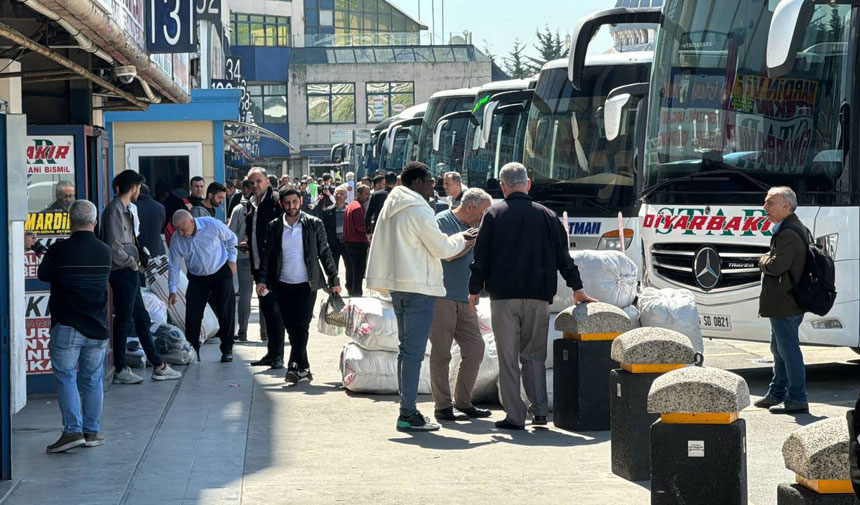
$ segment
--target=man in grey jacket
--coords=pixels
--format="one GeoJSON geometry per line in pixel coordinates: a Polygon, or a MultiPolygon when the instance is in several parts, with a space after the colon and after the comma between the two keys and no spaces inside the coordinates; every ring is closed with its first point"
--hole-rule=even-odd
{"type": "Polygon", "coordinates": [[[152,362],[154,369],[151,379],[159,381],[178,379],[182,375],[162,361],[154,346],[150,330],[151,322],[140,293],[139,256],[132,215],[128,206],[138,198],[143,178],[134,171],[126,170],[116,176],[113,181],[114,198],[105,208],[101,222],[101,238],[112,250],[112,263],[109,281],[112,289],[114,318],[113,341],[113,358],[116,372],[114,382],[120,384],[139,384],[144,379],[133,373],[127,365],[125,355],[126,341],[132,330],[134,330],[148,359],[152,362]]]}

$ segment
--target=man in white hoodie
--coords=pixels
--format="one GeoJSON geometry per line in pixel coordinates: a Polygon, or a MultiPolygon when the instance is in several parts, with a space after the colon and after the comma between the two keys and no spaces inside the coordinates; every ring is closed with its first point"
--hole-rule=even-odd
{"type": "Polygon", "coordinates": [[[390,292],[399,329],[398,377],[400,386],[400,414],[397,421],[397,431],[437,431],[440,426],[418,412],[416,404],[420,370],[432,322],[436,299],[446,295],[441,260],[460,256],[473,245],[476,233],[468,231],[449,236],[441,232],[428,201],[432,195],[435,182],[428,167],[421,162],[409,162],[401,173],[402,185],[392,189],[380,213],[370,247],[366,282],[369,289],[390,292]]]}

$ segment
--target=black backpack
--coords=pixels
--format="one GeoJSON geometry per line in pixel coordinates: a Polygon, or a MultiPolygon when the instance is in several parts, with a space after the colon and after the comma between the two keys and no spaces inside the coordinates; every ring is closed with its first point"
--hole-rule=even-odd
{"type": "Polygon", "coordinates": [[[807,247],[807,255],[801,279],[791,279],[793,287],[792,293],[799,306],[806,311],[821,316],[825,316],[833,306],[837,295],[835,288],[835,265],[833,259],[829,256],[813,241],[805,228],[794,225],[786,225],[780,232],[784,229],[793,231],[801,237],[807,247]]]}

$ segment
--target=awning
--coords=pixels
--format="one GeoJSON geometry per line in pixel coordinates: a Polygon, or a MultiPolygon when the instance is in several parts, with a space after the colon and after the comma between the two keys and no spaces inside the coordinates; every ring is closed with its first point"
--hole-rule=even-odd
{"type": "Polygon", "coordinates": [[[287,141],[275,133],[256,124],[236,121],[224,121],[225,131],[225,137],[233,140],[240,139],[244,137],[253,137],[270,139],[278,142],[285,146],[292,151],[298,152],[298,150],[287,141]]]}

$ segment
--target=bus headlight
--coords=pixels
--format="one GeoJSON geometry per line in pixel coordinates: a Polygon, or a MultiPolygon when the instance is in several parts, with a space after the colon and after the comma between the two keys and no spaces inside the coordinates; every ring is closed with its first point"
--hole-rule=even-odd
{"type": "MultiPolygon", "coordinates": [[[[613,230],[602,235],[599,241],[597,248],[599,250],[621,250],[621,244],[619,238],[619,230],[613,230]]],[[[632,243],[634,237],[634,233],[633,229],[623,229],[622,231],[625,249],[629,249],[632,243]]]]}
{"type": "Polygon", "coordinates": [[[840,320],[836,318],[829,318],[825,319],[815,320],[810,323],[814,329],[843,329],[843,326],[840,320]]]}
{"type": "Polygon", "coordinates": [[[836,260],[836,256],[838,241],[838,234],[830,234],[816,239],[816,242],[823,251],[826,254],[835,261],[836,260]]]}

